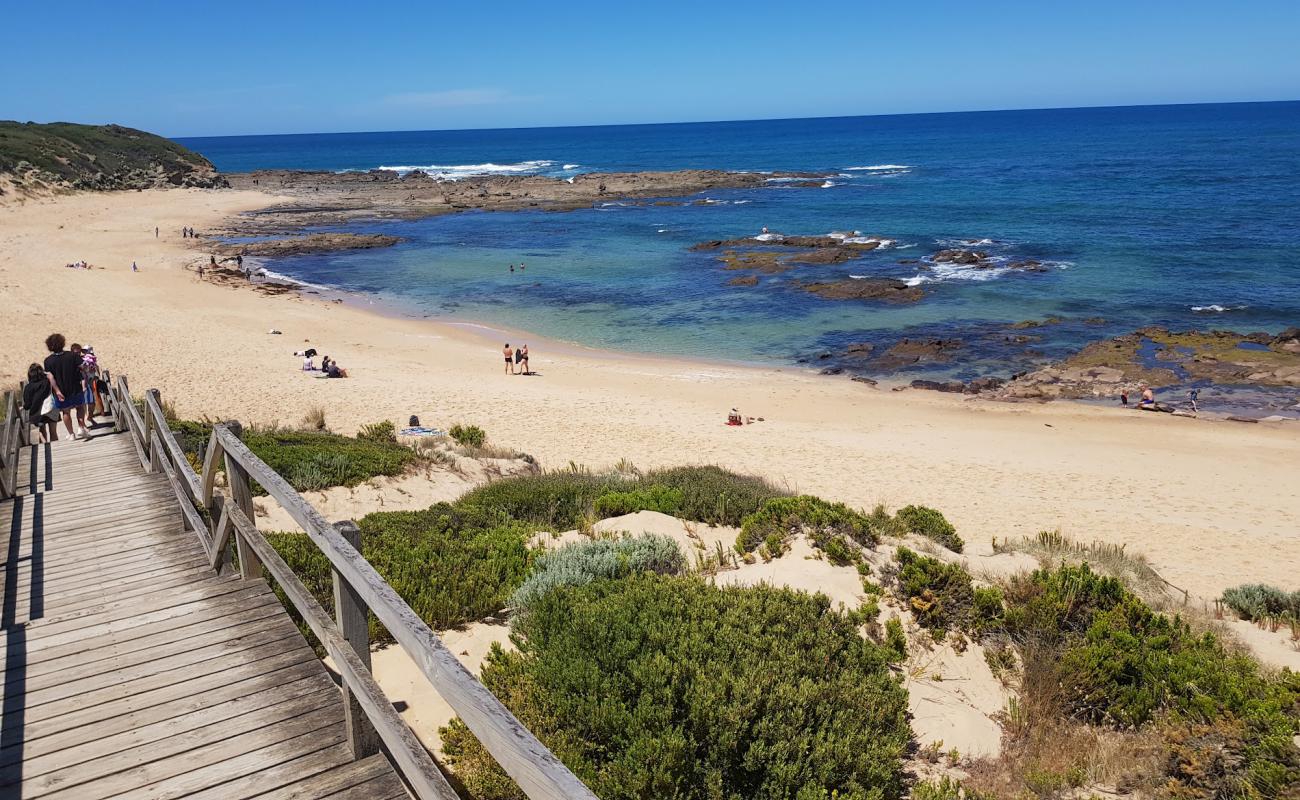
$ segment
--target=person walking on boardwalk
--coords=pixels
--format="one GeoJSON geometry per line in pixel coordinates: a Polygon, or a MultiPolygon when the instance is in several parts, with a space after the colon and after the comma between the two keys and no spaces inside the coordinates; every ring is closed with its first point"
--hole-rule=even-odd
{"type": "Polygon", "coordinates": [[[57,442],[57,421],[60,414],[54,409],[50,383],[46,374],[39,364],[32,363],[28,368],[27,381],[23,388],[23,407],[27,414],[28,422],[36,428],[40,442],[57,442]]]}
{"type": "Polygon", "coordinates": [[[54,406],[61,414],[66,428],[70,436],[81,439],[89,438],[85,428],[85,389],[81,358],[65,350],[66,340],[62,334],[56,333],[47,337],[45,343],[50,355],[44,360],[44,368],[56,399],[54,406]],[[77,427],[74,431],[72,419],[74,410],[77,418],[77,427]]]}

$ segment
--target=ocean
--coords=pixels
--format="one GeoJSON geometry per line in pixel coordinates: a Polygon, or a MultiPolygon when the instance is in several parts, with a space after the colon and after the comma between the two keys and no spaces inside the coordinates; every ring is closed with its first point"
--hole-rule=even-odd
{"type": "Polygon", "coordinates": [[[990,112],[598,127],[187,138],[178,141],[208,157],[223,171],[281,168],[332,170],[419,169],[448,180],[488,174],[542,174],[566,177],[582,172],[714,168],[751,171],[806,171],[818,174],[821,186],[710,191],[673,206],[611,202],[571,212],[469,212],[413,221],[373,221],[330,230],[392,233],[407,240],[393,248],[276,259],[265,266],[295,280],[360,294],[408,316],[493,324],[594,347],[765,364],[818,364],[818,357],[857,342],[884,344],[905,337],[961,338],[963,345],[949,361],[912,370],[947,377],[1005,376],[1072,352],[1087,342],[1148,326],[1275,332],[1300,322],[1300,102],[990,112]],[[793,236],[853,231],[887,238],[890,244],[848,264],[810,266],[739,288],[713,252],[691,251],[696,242],[756,236],[764,227],[793,236]],[[908,306],[825,299],[791,287],[791,280],[850,277],[897,277],[925,288],[926,299],[908,306]],[[1043,273],[914,263],[950,246],[976,247],[996,259],[1042,261],[1043,273]],[[1053,319],[1027,337],[1011,335],[1012,322],[1053,319]]]}

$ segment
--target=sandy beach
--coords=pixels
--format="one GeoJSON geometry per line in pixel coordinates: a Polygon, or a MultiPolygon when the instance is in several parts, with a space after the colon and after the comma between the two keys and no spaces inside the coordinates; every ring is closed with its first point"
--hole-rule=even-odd
{"type": "Polygon", "coordinates": [[[1300,563],[1300,425],[1196,420],[1072,404],[1008,404],[912,391],[894,392],[792,368],[750,368],[598,352],[527,337],[537,377],[503,376],[498,332],[373,314],[361,302],[341,304],[308,296],[271,296],[200,282],[191,267],[209,259],[179,233],[186,224],[203,232],[238,212],[271,205],[277,197],[253,191],[179,189],[73,195],[0,205],[0,379],[10,385],[44,354],[41,340],[53,330],[96,348],[103,364],[128,377],[135,391],[157,386],[182,415],[296,424],[311,407],[323,407],[330,427],[348,433],[365,423],[417,414],[425,424],[478,423],[492,442],[531,453],[546,467],[611,465],[624,458],[643,467],[710,462],[856,506],[922,504],[942,509],[968,541],[982,543],[1056,528],[1077,539],[1121,543],[1148,556],[1168,580],[1205,598],[1233,584],[1258,581],[1293,587],[1300,563]],[[353,376],[347,380],[317,380],[301,372],[292,352],[308,346],[335,357],[353,376]],[[732,406],[766,421],[737,429],[723,424],[732,406]],[[84,259],[96,268],[76,271],[63,265],[84,259]]]}

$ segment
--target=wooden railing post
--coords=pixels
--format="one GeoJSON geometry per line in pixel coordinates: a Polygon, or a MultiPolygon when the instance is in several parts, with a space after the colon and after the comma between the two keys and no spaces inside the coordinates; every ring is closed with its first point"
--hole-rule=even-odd
{"type": "MultiPolygon", "coordinates": [[[[363,600],[335,568],[332,573],[336,622],[342,634],[367,670],[371,670],[368,630],[368,609],[363,600]]],[[[380,738],[345,679],[342,686],[344,703],[346,734],[355,761],[380,752],[380,738]]],[[[354,521],[349,520],[333,524],[334,529],[357,550],[361,551],[361,531],[354,521]]]]}
{"type": "MultiPolygon", "coordinates": [[[[227,453],[223,455],[229,492],[235,503],[253,525],[257,525],[251,492],[250,478],[247,470],[227,453]]],[[[261,565],[251,548],[236,531],[238,565],[243,579],[254,579],[262,576],[261,565]]],[[[225,423],[231,433],[238,439],[242,434],[242,426],[236,421],[225,423]]]]}

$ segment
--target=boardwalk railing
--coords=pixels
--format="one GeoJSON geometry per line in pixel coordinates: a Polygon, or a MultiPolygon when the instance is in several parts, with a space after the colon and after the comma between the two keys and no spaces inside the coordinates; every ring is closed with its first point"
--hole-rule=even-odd
{"type": "Polygon", "coordinates": [[[3,421],[0,425],[0,501],[14,496],[16,489],[18,455],[21,447],[29,443],[29,427],[26,423],[25,413],[22,407],[20,391],[6,391],[0,406],[0,414],[3,414],[3,421]]]}
{"type": "Polygon", "coordinates": [[[352,521],[331,524],[281,477],[242,443],[237,422],[215,424],[199,474],[169,429],[157,389],[143,393],[143,411],[136,406],[124,375],[111,384],[108,401],[118,428],[129,431],[143,468],[166,475],[180,504],[187,529],[198,535],[214,571],[226,569],[232,553],[242,579],[257,579],[268,573],[322,644],[341,676],[348,740],[356,760],[380,751],[380,743],[419,799],[453,800],[456,795],[427,751],[397,713],[370,672],[367,612],[374,613],[448,704],[531,800],[597,800],[594,796],[453,654],[360,553],[360,531],[352,521]],[[333,565],[335,618],[331,618],[256,527],[251,488],[253,480],[290,515],[333,565]],[[225,494],[216,491],[217,471],[225,468],[225,494]]]}

